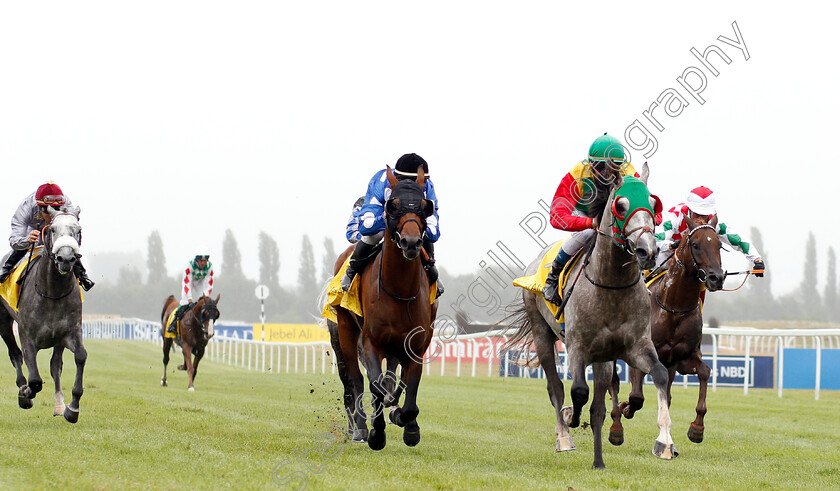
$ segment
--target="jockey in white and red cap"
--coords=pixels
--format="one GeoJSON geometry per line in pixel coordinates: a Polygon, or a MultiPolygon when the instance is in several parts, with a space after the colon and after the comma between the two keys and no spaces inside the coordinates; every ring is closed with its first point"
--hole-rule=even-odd
{"type": "Polygon", "coordinates": [[[213,290],[215,278],[212,264],[209,260],[209,249],[204,246],[200,246],[196,255],[187,264],[183,273],[180,286],[181,290],[181,295],[180,304],[171,323],[168,325],[167,332],[176,333],[176,326],[177,322],[183,315],[197,300],[203,296],[210,296],[213,290]]]}
{"type": "MultiPolygon", "coordinates": [[[[703,217],[707,222],[716,214],[715,193],[703,185],[690,190],[685,203],[677,204],[666,213],[661,232],[655,234],[660,251],[668,251],[677,245],[688,228],[684,219],[689,213],[692,219],[703,217]]],[[[765,267],[759,252],[755,248],[745,237],[735,232],[719,218],[715,229],[722,242],[743,253],[754,265],[754,269],[763,271],[765,267]]],[[[668,259],[669,254],[659,254],[657,266],[668,259]]],[[[760,278],[764,273],[756,273],[760,278]]]]}
{"type": "MultiPolygon", "coordinates": [[[[64,194],[59,186],[50,180],[41,186],[23,200],[12,217],[11,224],[10,244],[13,249],[0,270],[0,283],[4,282],[14,269],[15,265],[25,256],[30,247],[40,244],[40,234],[44,227],[50,223],[50,216],[47,211],[49,207],[74,215],[79,219],[80,209],[72,204],[64,194]]],[[[75,262],[73,272],[83,288],[87,291],[94,287],[94,282],[89,279],[80,259],[75,262]]]]}

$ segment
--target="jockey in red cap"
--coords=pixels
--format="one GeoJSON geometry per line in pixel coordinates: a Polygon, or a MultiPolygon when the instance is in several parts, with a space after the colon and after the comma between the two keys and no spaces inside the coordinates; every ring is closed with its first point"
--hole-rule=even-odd
{"type": "MultiPolygon", "coordinates": [[[[688,214],[692,219],[701,218],[708,222],[716,214],[715,193],[703,185],[690,190],[685,203],[678,204],[669,210],[662,225],[662,231],[655,236],[661,253],[676,247],[688,227],[684,220],[688,214]]],[[[736,233],[725,223],[719,219],[715,228],[722,242],[744,254],[746,258],[754,263],[754,269],[763,271],[765,266],[759,252],[746,238],[736,233]]],[[[658,254],[657,266],[663,263],[671,255],[665,254],[658,254]]],[[[755,273],[759,277],[763,277],[763,273],[755,273]]]]}
{"type": "MultiPolygon", "coordinates": [[[[0,271],[0,283],[4,282],[12,272],[17,262],[25,256],[28,249],[39,243],[41,230],[50,223],[50,216],[47,211],[49,207],[69,213],[79,217],[80,209],[72,204],[66,197],[58,185],[51,181],[42,185],[22,201],[12,218],[11,227],[10,244],[13,250],[8,256],[0,271]]],[[[75,262],[74,273],[83,288],[88,292],[95,284],[88,277],[80,259],[75,262]]]]}

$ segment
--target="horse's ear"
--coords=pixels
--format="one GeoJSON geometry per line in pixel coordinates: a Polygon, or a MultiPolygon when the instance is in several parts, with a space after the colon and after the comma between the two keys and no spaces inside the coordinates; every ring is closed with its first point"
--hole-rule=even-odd
{"type": "Polygon", "coordinates": [[[425,217],[429,217],[434,215],[435,208],[434,207],[434,202],[431,200],[423,200],[423,212],[425,217]]]}
{"type": "Polygon", "coordinates": [[[217,298],[215,300],[216,303],[218,304],[220,298],[220,294],[217,294],[217,298]]]}
{"type": "Polygon", "coordinates": [[[649,175],[649,167],[647,162],[645,162],[642,167],[640,175],[640,180],[647,186],[649,175]]]}
{"type": "Polygon", "coordinates": [[[386,214],[391,216],[395,215],[399,212],[400,206],[400,202],[398,198],[391,198],[386,203],[385,210],[386,214]]]}
{"type": "Polygon", "coordinates": [[[419,184],[422,189],[424,189],[425,181],[425,173],[423,168],[421,164],[417,170],[417,178],[416,182],[419,184]]]}
{"type": "Polygon", "coordinates": [[[718,217],[718,215],[714,215],[710,221],[707,223],[711,226],[716,229],[717,229],[718,217]]]}
{"type": "Polygon", "coordinates": [[[613,187],[614,189],[618,189],[622,187],[624,183],[624,177],[621,173],[616,171],[613,176],[613,180],[614,184],[613,187]]]}
{"type": "Polygon", "coordinates": [[[396,187],[397,181],[397,180],[392,171],[390,167],[391,166],[386,166],[386,171],[387,177],[390,187],[392,190],[396,187]]]}
{"type": "Polygon", "coordinates": [[[602,214],[601,221],[599,224],[599,228],[602,232],[606,233],[610,233],[610,228],[614,220],[614,216],[612,210],[615,197],[615,186],[611,191],[606,205],[602,214]]]}

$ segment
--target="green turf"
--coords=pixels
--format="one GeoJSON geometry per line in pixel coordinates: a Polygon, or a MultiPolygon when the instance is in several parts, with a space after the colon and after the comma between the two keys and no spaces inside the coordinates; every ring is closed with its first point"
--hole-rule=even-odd
{"type": "MultiPolygon", "coordinates": [[[[412,449],[402,444],[401,429],[388,425],[388,445],[380,453],[339,439],[331,425],[345,422],[339,407],[341,391],[337,376],[267,374],[208,362],[202,365],[194,393],[186,392],[186,375],[171,368],[169,388],[160,387],[161,366],[159,348],[142,342],[88,341],[89,357],[79,423],[74,426],[52,415],[53,398],[46,351],[40,358],[45,389],[35,400],[34,409],[19,410],[12,367],[4,361],[0,382],[0,489],[42,489],[57,486],[75,489],[176,489],[199,488],[272,489],[286,477],[292,489],[306,481],[310,489],[654,489],[840,488],[840,429],[833,423],[840,393],[826,390],[816,402],[812,391],[787,391],[781,400],[773,390],[753,390],[745,397],[740,389],[721,389],[709,395],[705,442],[692,445],[685,435],[696,400],[696,389],[675,388],[672,431],[680,456],[674,461],[659,461],[651,453],[656,434],[654,393],[648,390],[646,408],[626,424],[626,442],[621,448],[608,445],[604,431],[606,471],[592,471],[592,438],[590,430],[573,429],[577,451],[555,454],[553,411],[541,380],[424,376],[420,392],[422,442],[412,449]],[[324,453],[335,453],[330,460],[318,456],[318,444],[324,453]]],[[[63,380],[70,385],[76,368],[67,355],[63,380]]],[[[69,403],[70,386],[64,388],[69,403]]]]}

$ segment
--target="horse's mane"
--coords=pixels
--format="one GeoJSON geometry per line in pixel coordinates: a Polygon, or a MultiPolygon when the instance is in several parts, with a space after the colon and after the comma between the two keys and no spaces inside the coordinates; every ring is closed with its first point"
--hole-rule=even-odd
{"type": "Polygon", "coordinates": [[[618,181],[619,174],[617,171],[610,169],[610,175],[605,179],[600,179],[594,176],[591,181],[595,188],[594,196],[583,213],[588,217],[593,218],[600,218],[603,214],[605,208],[612,188],[612,184],[618,181]]]}

